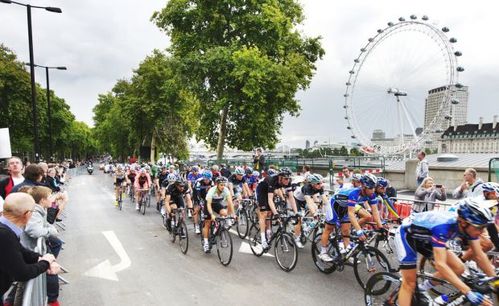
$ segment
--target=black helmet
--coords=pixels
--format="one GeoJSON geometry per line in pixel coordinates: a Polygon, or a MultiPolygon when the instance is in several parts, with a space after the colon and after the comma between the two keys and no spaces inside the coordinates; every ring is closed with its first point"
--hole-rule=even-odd
{"type": "Polygon", "coordinates": [[[278,173],[278,176],[286,177],[290,177],[292,176],[292,172],[289,168],[285,167],[281,169],[280,169],[278,173]]]}
{"type": "Polygon", "coordinates": [[[185,184],[184,180],[180,177],[177,177],[174,182],[175,185],[177,186],[181,186],[185,184]]]}
{"type": "Polygon", "coordinates": [[[220,177],[217,177],[215,181],[217,185],[218,184],[223,183],[225,184],[228,183],[228,179],[227,178],[223,176],[218,176],[220,177]]]}

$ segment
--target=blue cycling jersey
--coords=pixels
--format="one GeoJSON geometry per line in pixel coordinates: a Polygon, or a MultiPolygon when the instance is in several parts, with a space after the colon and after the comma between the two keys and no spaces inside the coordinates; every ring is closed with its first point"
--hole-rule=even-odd
{"type": "Polygon", "coordinates": [[[370,205],[374,205],[378,204],[378,199],[374,193],[370,196],[366,196],[362,195],[360,186],[356,188],[347,188],[341,189],[333,196],[334,202],[343,207],[351,206],[352,207],[359,203],[363,203],[367,201],[370,205]]]}
{"type": "Polygon", "coordinates": [[[193,183],[195,183],[198,179],[202,177],[202,175],[198,173],[199,174],[194,175],[193,173],[189,173],[187,177],[187,180],[193,183]]]}
{"type": "Polygon", "coordinates": [[[459,236],[461,236],[468,240],[474,240],[479,238],[472,239],[459,233],[456,213],[444,211],[430,211],[414,214],[404,222],[402,226],[406,231],[408,236],[416,240],[431,242],[432,247],[445,247],[447,241],[459,236]]]}

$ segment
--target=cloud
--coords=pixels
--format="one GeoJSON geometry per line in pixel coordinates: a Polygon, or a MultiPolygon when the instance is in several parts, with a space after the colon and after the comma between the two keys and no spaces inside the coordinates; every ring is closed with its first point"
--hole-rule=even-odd
{"type": "MultiPolygon", "coordinates": [[[[306,139],[324,141],[344,141],[350,139],[346,129],[343,108],[343,95],[348,73],[359,50],[378,29],[385,27],[388,21],[395,21],[401,16],[408,18],[411,14],[428,15],[432,21],[450,28],[450,34],[458,39],[457,48],[463,52],[461,63],[466,69],[461,82],[470,86],[470,96],[468,118],[469,122],[477,122],[480,116],[485,117],[485,121],[492,121],[492,114],[499,114],[499,62],[496,58],[499,45],[495,31],[498,27],[496,13],[499,5],[494,1],[465,1],[459,2],[444,0],[397,1],[393,0],[367,1],[362,0],[342,1],[320,0],[302,0],[306,19],[300,29],[307,36],[321,36],[326,55],[317,65],[317,71],[308,91],[296,93],[303,107],[300,117],[286,117],[281,131],[283,143],[296,146],[304,146],[306,139]]],[[[118,79],[131,76],[133,70],[154,48],[165,49],[170,41],[150,20],[151,14],[165,6],[166,1],[110,0],[103,1],[93,0],[78,1],[46,0],[32,0],[30,4],[44,6],[57,6],[63,9],[62,15],[33,9],[33,18],[35,62],[42,65],[66,65],[69,71],[52,71],[51,76],[51,87],[68,102],[77,119],[92,124],[92,109],[97,102],[98,94],[108,92],[118,79]]],[[[26,12],[22,7],[0,3],[0,19],[3,25],[0,29],[1,41],[16,52],[21,60],[28,62],[28,52],[26,12]]],[[[37,81],[44,85],[45,79],[42,71],[37,71],[37,81]]],[[[393,63],[399,59],[394,56],[393,63]]]]}

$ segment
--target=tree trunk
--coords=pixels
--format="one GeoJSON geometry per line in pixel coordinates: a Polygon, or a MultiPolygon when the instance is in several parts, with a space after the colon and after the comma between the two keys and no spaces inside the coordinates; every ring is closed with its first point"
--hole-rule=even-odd
{"type": "Polygon", "coordinates": [[[217,146],[217,161],[221,161],[223,157],[223,154],[225,141],[227,130],[227,122],[228,110],[228,106],[225,106],[222,110],[221,115],[219,136],[217,146]]]}
{"type": "Polygon", "coordinates": [[[150,159],[151,163],[155,163],[156,159],[156,133],[154,130],[151,138],[151,142],[150,159]]]}

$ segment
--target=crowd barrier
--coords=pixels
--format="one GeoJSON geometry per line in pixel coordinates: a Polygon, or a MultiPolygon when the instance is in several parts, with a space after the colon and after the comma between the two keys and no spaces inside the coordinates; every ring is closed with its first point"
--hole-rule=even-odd
{"type": "MultiPolygon", "coordinates": [[[[47,304],[46,274],[45,272],[37,277],[28,281],[24,287],[24,291],[22,299],[22,306],[43,306],[47,304]]],[[[37,241],[37,245],[34,251],[42,255],[47,254],[47,249],[45,239],[41,236],[37,241]]]]}
{"type": "MultiPolygon", "coordinates": [[[[416,202],[422,202],[413,199],[407,198],[403,198],[400,197],[396,198],[390,198],[395,201],[394,203],[394,207],[398,214],[399,214],[400,218],[404,219],[410,215],[412,211],[412,205],[416,202]]],[[[447,211],[453,204],[454,203],[442,202],[425,202],[429,204],[434,204],[434,210],[441,211],[447,211]]]]}

